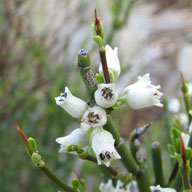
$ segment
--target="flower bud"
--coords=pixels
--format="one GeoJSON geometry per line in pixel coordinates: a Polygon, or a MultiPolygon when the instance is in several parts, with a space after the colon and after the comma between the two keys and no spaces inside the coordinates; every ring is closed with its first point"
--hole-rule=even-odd
{"type": "Polygon", "coordinates": [[[107,108],[111,107],[116,104],[118,97],[118,95],[115,89],[115,84],[100,84],[99,83],[98,88],[95,92],[95,100],[98,105],[104,108],[107,108]]]}
{"type": "Polygon", "coordinates": [[[145,74],[143,77],[139,76],[137,82],[125,88],[124,93],[124,97],[129,106],[134,109],[139,109],[152,106],[154,105],[156,106],[163,107],[163,104],[160,103],[160,99],[163,94],[159,91],[157,90],[160,89],[160,85],[155,86],[151,84],[150,77],[149,79],[149,74],[145,74]]]}
{"type": "Polygon", "coordinates": [[[100,107],[96,106],[95,106],[91,108],[88,108],[83,115],[82,119],[80,120],[84,123],[89,125],[94,128],[105,125],[107,122],[107,120],[106,111],[100,107]]]}
{"type": "Polygon", "coordinates": [[[151,192],[176,192],[176,190],[171,188],[161,188],[159,184],[158,186],[154,187],[156,186],[150,186],[150,188],[151,192]]]}
{"type": "Polygon", "coordinates": [[[81,128],[78,128],[71,132],[69,135],[62,137],[56,139],[56,142],[60,144],[60,148],[59,152],[61,153],[66,152],[66,148],[71,145],[80,145],[82,147],[86,147],[89,143],[89,137],[90,139],[89,135],[91,134],[92,130],[89,126],[85,124],[81,124],[81,128]]]}
{"type": "MultiPolygon", "coordinates": [[[[121,71],[120,64],[118,56],[118,48],[116,47],[115,46],[114,50],[108,45],[106,45],[105,48],[105,50],[107,62],[108,69],[113,72],[115,78],[118,77],[121,71]]],[[[99,73],[102,74],[103,74],[103,71],[102,64],[100,64],[99,69],[99,73]]]]}
{"type": "Polygon", "coordinates": [[[76,118],[80,118],[83,114],[87,108],[88,107],[86,103],[82,100],[72,95],[69,89],[67,88],[69,87],[65,87],[65,92],[60,94],[60,96],[56,97],[55,96],[56,104],[60,106],[69,113],[72,117],[76,118]]]}
{"type": "Polygon", "coordinates": [[[114,146],[115,140],[110,132],[107,131],[103,129],[98,128],[94,130],[92,134],[92,147],[97,159],[98,165],[102,165],[100,164],[103,163],[108,167],[109,167],[110,163],[113,159],[121,159],[120,155],[119,155],[114,146]]]}

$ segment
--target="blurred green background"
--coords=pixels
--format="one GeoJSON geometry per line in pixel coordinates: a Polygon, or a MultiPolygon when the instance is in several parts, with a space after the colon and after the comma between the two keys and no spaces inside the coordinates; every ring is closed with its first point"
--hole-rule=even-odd
{"type": "MultiPolygon", "coordinates": [[[[68,86],[73,94],[85,100],[88,98],[80,78],[76,65],[77,61],[76,55],[78,48],[84,48],[90,51],[93,71],[97,71],[99,60],[98,50],[91,38],[92,34],[91,27],[94,9],[96,8],[104,26],[105,32],[105,42],[110,43],[112,47],[118,46],[122,70],[122,75],[117,81],[117,86],[119,93],[141,73],[150,72],[151,77],[155,84],[161,84],[165,97],[175,96],[179,91],[179,72],[184,66],[184,75],[190,82],[192,73],[188,62],[185,67],[178,58],[184,54],[183,47],[190,47],[192,42],[192,17],[190,0],[170,0],[152,1],[148,0],[134,1],[119,0],[93,1],[84,0],[80,1],[72,0],[41,0],[37,1],[27,0],[0,0],[0,7],[0,126],[0,192],[30,192],[37,191],[46,192],[57,191],[57,187],[53,184],[36,168],[32,164],[16,131],[14,124],[18,123],[27,136],[35,137],[40,152],[50,168],[66,182],[70,183],[76,170],[87,181],[89,191],[97,191],[99,180],[103,180],[103,176],[97,166],[91,163],[85,163],[74,156],[65,154],[58,154],[59,147],[54,139],[65,135],[78,127],[79,122],[71,117],[61,108],[56,105],[54,98],[64,91],[64,87],[68,86]]],[[[132,111],[124,108],[120,111],[124,114],[120,116],[118,111],[112,115],[120,128],[121,135],[127,139],[131,130],[147,122],[158,120],[163,114],[162,109],[152,108],[146,110],[132,111]]],[[[149,134],[150,139],[144,142],[148,148],[154,139],[165,136],[160,134],[159,126],[165,127],[161,121],[157,126],[153,125],[153,134],[149,134]]],[[[185,58],[192,58],[189,53],[185,58]]]]}

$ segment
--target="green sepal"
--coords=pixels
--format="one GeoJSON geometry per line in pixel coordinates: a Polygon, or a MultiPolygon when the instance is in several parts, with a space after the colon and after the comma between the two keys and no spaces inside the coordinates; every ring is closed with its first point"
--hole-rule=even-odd
{"type": "Polygon", "coordinates": [[[186,155],[186,159],[189,160],[191,159],[192,155],[192,149],[188,147],[185,148],[186,155]]]}
{"type": "Polygon", "coordinates": [[[83,159],[85,159],[89,154],[90,153],[86,150],[81,153],[79,153],[79,157],[83,159]]]}
{"type": "Polygon", "coordinates": [[[175,128],[179,130],[181,126],[181,123],[179,119],[175,118],[174,121],[174,126],[173,124],[174,128],[175,128]]]}
{"type": "Polygon", "coordinates": [[[179,164],[180,167],[183,167],[183,160],[181,155],[175,152],[174,155],[171,155],[172,158],[176,160],[179,164]]]}
{"type": "MultiPolygon", "coordinates": [[[[92,28],[93,36],[96,36],[97,34],[95,30],[95,20],[92,24],[92,28]]],[[[101,38],[104,39],[104,29],[102,24],[100,22],[101,32],[101,38]]]]}
{"type": "Polygon", "coordinates": [[[114,110],[118,110],[120,107],[118,103],[117,103],[111,108],[114,110]]]}
{"type": "Polygon", "coordinates": [[[97,84],[101,84],[105,83],[105,81],[102,75],[98,73],[96,73],[96,78],[97,84]]]}
{"type": "Polygon", "coordinates": [[[178,129],[176,128],[172,128],[170,132],[171,139],[173,144],[175,148],[175,151],[179,152],[180,146],[179,141],[179,137],[180,133],[178,129]]]}
{"type": "Polygon", "coordinates": [[[100,36],[98,35],[94,35],[96,36],[92,36],[92,38],[96,43],[99,47],[99,48],[103,50],[104,48],[102,40],[100,36]]]}
{"type": "Polygon", "coordinates": [[[45,162],[43,160],[42,162],[41,155],[39,155],[39,154],[34,152],[31,157],[32,161],[36,166],[40,167],[44,167],[45,166],[45,162]]]}
{"type": "Polygon", "coordinates": [[[114,74],[109,68],[108,72],[109,71],[110,78],[110,82],[113,83],[114,81],[114,74]]]}
{"type": "Polygon", "coordinates": [[[175,148],[173,144],[169,144],[167,145],[169,150],[169,151],[171,155],[174,155],[175,151],[176,153],[175,148]]]}
{"type": "Polygon", "coordinates": [[[28,140],[35,152],[36,150],[37,152],[36,140],[34,138],[30,137],[29,136],[28,140]]]}
{"type": "Polygon", "coordinates": [[[72,184],[73,188],[77,189],[78,187],[79,189],[80,183],[78,180],[79,179],[74,178],[72,181],[72,184]]]}
{"type": "Polygon", "coordinates": [[[66,150],[67,152],[71,152],[76,151],[78,153],[82,153],[82,147],[79,145],[71,145],[67,146],[66,150]]]}

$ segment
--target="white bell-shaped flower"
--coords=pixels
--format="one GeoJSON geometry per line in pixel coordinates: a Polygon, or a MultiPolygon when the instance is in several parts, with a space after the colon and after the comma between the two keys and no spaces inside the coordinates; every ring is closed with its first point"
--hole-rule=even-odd
{"type": "Polygon", "coordinates": [[[106,111],[100,107],[96,106],[95,106],[91,108],[88,108],[83,115],[82,119],[81,120],[82,122],[87,124],[94,128],[105,125],[107,121],[107,118],[106,111]]]}
{"type": "Polygon", "coordinates": [[[109,84],[98,84],[98,88],[95,92],[95,100],[98,105],[104,108],[108,108],[111,107],[116,104],[118,97],[117,91],[115,89],[115,84],[113,83],[109,84]]]}
{"type": "Polygon", "coordinates": [[[138,189],[136,181],[132,181],[132,182],[126,185],[119,180],[117,182],[116,187],[114,187],[111,179],[110,179],[106,182],[108,183],[104,183],[102,182],[99,187],[99,188],[101,192],[138,192],[138,189]]]}
{"type": "Polygon", "coordinates": [[[72,131],[69,135],[62,137],[57,138],[56,141],[59,145],[60,143],[60,148],[59,152],[61,153],[66,152],[66,148],[70,145],[79,145],[83,148],[87,146],[89,144],[90,136],[91,133],[93,129],[92,129],[89,125],[81,123],[81,128],[78,128],[72,131]]]}
{"type": "Polygon", "coordinates": [[[150,186],[150,188],[151,192],[176,192],[176,190],[171,188],[161,188],[159,184],[158,186],[150,186]]]}
{"type": "MultiPolygon", "coordinates": [[[[113,72],[115,78],[118,77],[121,71],[120,62],[119,63],[118,52],[118,48],[116,47],[115,46],[114,50],[108,45],[106,45],[105,48],[106,57],[108,69],[113,72]]],[[[99,69],[99,73],[102,74],[103,74],[103,71],[102,64],[100,64],[99,69]]]]}
{"type": "Polygon", "coordinates": [[[112,180],[110,179],[106,182],[108,183],[104,183],[102,182],[99,187],[99,188],[101,192],[115,192],[115,189],[112,183],[112,180]]]}
{"type": "Polygon", "coordinates": [[[125,88],[123,97],[131,108],[135,109],[139,109],[147,107],[153,106],[153,105],[161,107],[164,105],[160,103],[160,99],[163,94],[159,91],[157,90],[160,89],[160,85],[155,86],[151,84],[149,74],[145,74],[143,77],[139,76],[137,82],[125,88]]]}
{"type": "Polygon", "coordinates": [[[72,117],[76,118],[80,118],[86,110],[88,106],[87,106],[86,102],[85,102],[82,100],[72,95],[72,94],[68,88],[69,87],[65,87],[65,92],[60,94],[60,96],[56,97],[55,96],[56,104],[60,106],[69,113],[72,117]]]}
{"type": "Polygon", "coordinates": [[[100,128],[95,129],[92,134],[92,142],[91,140],[92,147],[97,159],[98,165],[101,165],[103,162],[108,168],[110,164],[110,162],[114,159],[121,159],[120,155],[119,155],[114,146],[115,140],[110,132],[107,131],[100,127],[100,128]]]}

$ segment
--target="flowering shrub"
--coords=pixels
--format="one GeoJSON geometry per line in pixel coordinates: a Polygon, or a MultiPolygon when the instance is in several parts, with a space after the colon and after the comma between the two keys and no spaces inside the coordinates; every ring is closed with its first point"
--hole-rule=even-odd
{"type": "MultiPolygon", "coordinates": [[[[175,161],[175,165],[167,184],[164,179],[160,146],[159,142],[152,143],[152,151],[153,167],[155,175],[155,187],[149,178],[144,160],[137,155],[140,147],[138,143],[138,138],[147,130],[151,123],[148,124],[133,131],[130,136],[130,150],[120,136],[119,132],[114,123],[110,115],[114,110],[118,110],[123,105],[135,109],[140,109],[153,106],[164,107],[160,100],[163,94],[159,90],[161,85],[153,85],[151,81],[148,73],[138,77],[138,81],[130,85],[125,88],[122,95],[117,94],[115,80],[119,76],[121,71],[117,48],[113,49],[108,45],[104,45],[103,41],[104,37],[104,33],[103,28],[99,19],[95,12],[95,19],[93,23],[93,39],[99,47],[99,51],[101,62],[99,69],[99,73],[95,74],[91,71],[89,54],[87,50],[82,49],[78,51],[78,68],[81,74],[82,79],[86,87],[87,92],[89,96],[89,101],[84,101],[71,93],[68,87],[65,87],[65,91],[55,98],[56,104],[60,106],[73,117],[79,119],[80,123],[80,127],[72,131],[69,135],[62,137],[58,136],[56,141],[60,146],[59,153],[69,153],[74,154],[78,157],[85,160],[94,162],[103,167],[109,172],[116,184],[110,179],[105,183],[101,183],[99,188],[101,192],[138,192],[170,192],[181,191],[186,192],[191,191],[190,176],[190,160],[192,156],[192,152],[191,148],[192,144],[191,133],[192,125],[190,125],[192,118],[190,107],[188,89],[182,75],[182,90],[187,111],[187,126],[190,126],[187,133],[181,132],[180,125],[178,120],[170,132],[172,142],[168,146],[170,151],[170,155],[175,161]],[[115,169],[110,165],[113,160],[120,160],[127,170],[127,174],[123,174],[120,170],[115,169]],[[183,188],[172,185],[173,179],[177,182],[182,180],[183,184],[183,188]]],[[[68,186],[51,171],[47,168],[46,163],[42,160],[41,156],[37,150],[36,141],[31,138],[27,139],[21,129],[17,126],[18,131],[24,142],[28,153],[31,157],[34,164],[38,167],[54,182],[65,191],[73,192],[86,191],[86,182],[79,177],[72,181],[72,186],[68,186]]],[[[170,111],[179,112],[178,105],[175,109],[176,104],[172,103],[173,107],[169,105],[170,111]]]]}

